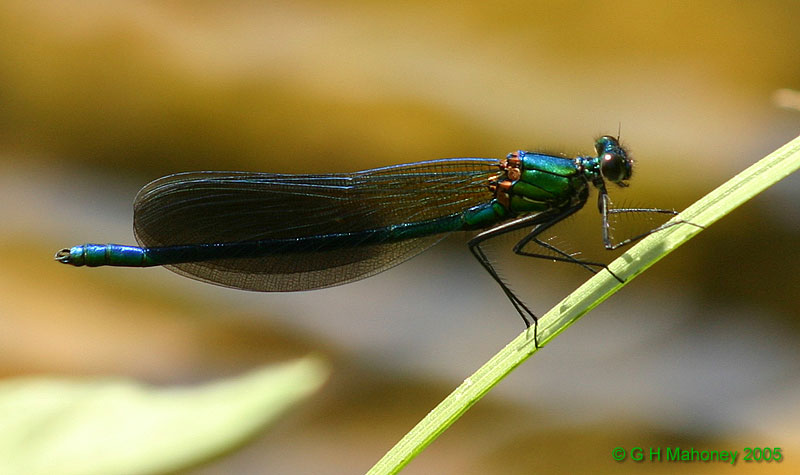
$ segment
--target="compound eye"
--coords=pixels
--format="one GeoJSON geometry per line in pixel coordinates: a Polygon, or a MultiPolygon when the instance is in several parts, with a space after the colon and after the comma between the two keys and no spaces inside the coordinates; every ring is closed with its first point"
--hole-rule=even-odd
{"type": "Polygon", "coordinates": [[[608,180],[617,183],[621,182],[629,177],[628,169],[626,161],[624,157],[618,154],[611,152],[606,152],[601,155],[600,160],[601,161],[600,166],[602,176],[608,180]]]}
{"type": "Polygon", "coordinates": [[[598,156],[607,150],[612,149],[619,148],[620,146],[619,142],[616,138],[611,136],[606,135],[597,139],[595,143],[595,149],[598,156]]]}

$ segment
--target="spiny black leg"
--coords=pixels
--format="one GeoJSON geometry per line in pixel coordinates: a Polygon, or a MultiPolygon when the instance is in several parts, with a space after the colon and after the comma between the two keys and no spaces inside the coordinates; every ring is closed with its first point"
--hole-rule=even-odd
{"type": "Polygon", "coordinates": [[[479,242],[471,249],[474,255],[500,286],[503,291],[509,299],[516,310],[523,320],[527,328],[534,327],[534,341],[536,348],[539,348],[538,343],[538,319],[534,313],[518,298],[502,280],[496,272],[480,246],[479,242]]]}
{"type": "Polygon", "coordinates": [[[480,246],[480,242],[471,247],[473,254],[483,266],[496,281],[518,311],[522,317],[527,327],[530,327],[531,324],[536,318],[533,314],[524,304],[507,286],[498,275],[480,246]],[[526,317],[532,317],[530,320],[526,317]]]}
{"type": "Polygon", "coordinates": [[[592,268],[606,269],[613,277],[621,283],[624,283],[624,280],[617,276],[606,264],[602,263],[578,259],[548,243],[542,241],[537,238],[529,239],[526,238],[524,244],[518,242],[518,246],[527,244],[531,241],[543,247],[559,254],[564,257],[529,252],[519,249],[515,245],[515,253],[522,256],[531,257],[560,262],[564,262],[579,265],[593,274],[595,274],[599,271],[592,268]]]}
{"type": "Polygon", "coordinates": [[[469,241],[469,247],[475,257],[498,284],[520,314],[526,326],[530,327],[531,323],[536,321],[536,317],[530,309],[511,291],[503,280],[498,274],[491,262],[484,252],[480,245],[484,241],[521,228],[530,226],[541,218],[540,216],[528,216],[499,225],[489,229],[477,235],[469,241]],[[527,316],[531,317],[530,321],[527,316]]]}
{"type": "Polygon", "coordinates": [[[566,252],[561,250],[554,246],[539,239],[537,236],[555,224],[579,210],[579,206],[566,210],[552,219],[537,226],[527,235],[516,244],[513,250],[516,254],[528,257],[532,257],[554,261],[572,263],[580,266],[594,274],[598,272],[591,267],[608,270],[615,279],[622,283],[624,281],[610,270],[606,264],[602,263],[578,259],[566,252]],[[528,252],[523,249],[532,241],[541,246],[558,254],[558,256],[528,252]]]}
{"type": "Polygon", "coordinates": [[[534,326],[534,341],[536,348],[539,348],[538,341],[538,319],[534,313],[518,298],[497,273],[481,247],[481,243],[489,239],[523,228],[536,225],[542,222],[554,219],[552,213],[522,217],[499,225],[480,233],[469,241],[469,249],[477,260],[498,284],[509,299],[525,323],[526,327],[534,326]]]}
{"type": "Polygon", "coordinates": [[[610,201],[607,194],[601,192],[599,196],[598,203],[602,217],[602,227],[603,241],[604,245],[607,250],[615,250],[627,245],[631,244],[649,235],[667,228],[680,224],[689,224],[704,229],[704,227],[687,221],[681,220],[666,223],[648,231],[616,243],[612,242],[609,231],[610,227],[609,225],[608,216],[612,214],[637,213],[654,213],[669,214],[674,216],[680,213],[673,210],[654,208],[624,208],[614,209],[610,207],[610,201]]]}

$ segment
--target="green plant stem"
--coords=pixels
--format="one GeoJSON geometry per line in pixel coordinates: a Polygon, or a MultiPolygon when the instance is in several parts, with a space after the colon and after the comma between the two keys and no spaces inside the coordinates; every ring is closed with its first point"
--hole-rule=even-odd
{"type": "MultiPolygon", "coordinates": [[[[800,136],[737,175],[692,205],[673,219],[695,224],[678,224],[648,236],[617,259],[609,266],[614,273],[624,279],[626,283],[620,283],[607,272],[600,272],[586,282],[539,319],[539,346],[545,346],[560,333],[635,277],[692,237],[751,198],[800,168],[800,136]]],[[[468,378],[427,415],[372,467],[370,474],[397,473],[508,374],[537,351],[534,344],[531,331],[524,331],[468,378]]]]}

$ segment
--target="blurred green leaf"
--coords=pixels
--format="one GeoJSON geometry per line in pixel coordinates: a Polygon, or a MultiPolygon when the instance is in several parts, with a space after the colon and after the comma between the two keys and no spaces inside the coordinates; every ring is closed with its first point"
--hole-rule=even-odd
{"type": "Polygon", "coordinates": [[[83,474],[150,473],[177,470],[200,462],[223,452],[243,442],[286,411],[290,406],[317,390],[327,377],[328,369],[318,358],[310,357],[260,369],[242,376],[200,386],[181,388],[158,388],[123,379],[98,379],[81,381],[63,378],[21,378],[0,383],[0,469],[1,474],[83,474]]]}

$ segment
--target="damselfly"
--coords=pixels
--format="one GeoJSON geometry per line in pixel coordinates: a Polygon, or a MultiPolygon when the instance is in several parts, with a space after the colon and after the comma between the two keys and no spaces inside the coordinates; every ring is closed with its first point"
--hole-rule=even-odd
{"type": "Polygon", "coordinates": [[[677,214],[672,210],[649,208],[611,208],[606,182],[625,187],[632,174],[633,162],[616,137],[603,136],[595,141],[596,155],[568,158],[519,150],[503,159],[469,158],[441,159],[339,174],[303,175],[207,171],[172,174],[149,183],[138,194],[134,203],[134,230],[139,247],[114,244],[86,244],[60,250],[54,257],[60,262],[77,266],[162,266],[193,279],[232,288],[259,291],[300,291],[335,286],[374,275],[415,256],[453,231],[479,231],[468,243],[470,251],[501,288],[528,327],[537,323],[537,317],[503,281],[481,247],[485,241],[514,230],[530,230],[512,249],[518,255],[575,263],[593,272],[607,267],[603,263],[581,260],[539,238],[544,231],[581,209],[588,200],[591,185],[599,191],[598,205],[602,220],[602,241],[611,251],[675,223],[670,223],[618,242],[611,241],[608,216],[623,213],[654,213],[677,214]]]}

